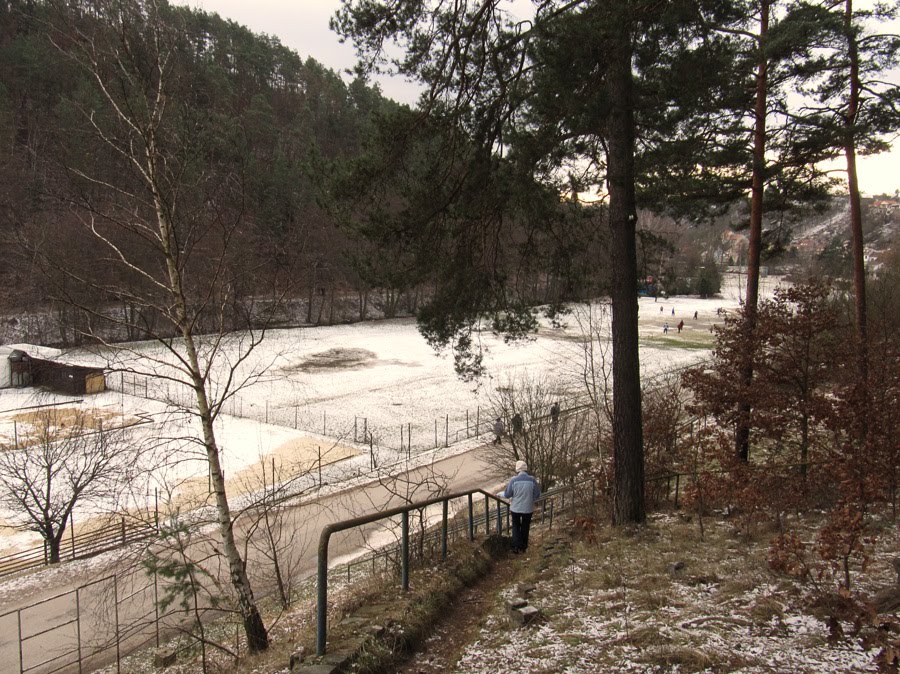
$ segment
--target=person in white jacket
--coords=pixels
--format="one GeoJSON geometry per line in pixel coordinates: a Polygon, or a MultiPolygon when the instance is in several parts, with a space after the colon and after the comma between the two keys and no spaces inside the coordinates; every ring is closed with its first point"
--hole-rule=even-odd
{"type": "Polygon", "coordinates": [[[535,501],[540,497],[541,491],[537,480],[527,472],[527,465],[525,461],[518,460],[515,467],[517,475],[510,480],[503,494],[505,498],[510,498],[510,509],[512,525],[512,549],[515,554],[521,554],[527,550],[529,537],[530,525],[535,501]]]}

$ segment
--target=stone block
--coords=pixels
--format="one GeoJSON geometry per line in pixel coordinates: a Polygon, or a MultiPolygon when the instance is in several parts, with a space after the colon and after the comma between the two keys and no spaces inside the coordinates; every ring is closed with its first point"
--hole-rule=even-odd
{"type": "Polygon", "coordinates": [[[374,638],[380,638],[385,634],[386,628],[384,625],[372,624],[366,628],[365,633],[374,638]]]}
{"type": "Polygon", "coordinates": [[[337,674],[341,669],[333,665],[325,664],[309,664],[307,665],[301,665],[297,671],[297,674],[337,674]]]}
{"type": "Polygon", "coordinates": [[[300,666],[304,659],[304,654],[302,646],[301,648],[291,654],[289,658],[288,670],[293,671],[300,666]]]}
{"type": "Polygon", "coordinates": [[[171,666],[175,664],[177,657],[177,653],[174,648],[165,646],[156,649],[153,659],[153,663],[155,667],[162,668],[171,666]]]}
{"type": "Polygon", "coordinates": [[[512,626],[519,627],[527,625],[535,621],[540,615],[540,611],[535,606],[528,605],[509,611],[510,622],[512,626]]]}
{"type": "Polygon", "coordinates": [[[514,597],[507,600],[506,604],[507,610],[512,610],[520,608],[526,606],[528,602],[524,598],[520,597],[514,597]]]}
{"type": "Polygon", "coordinates": [[[541,615],[540,609],[530,605],[524,607],[518,610],[522,613],[523,619],[523,623],[527,625],[537,620],[541,615]]]}

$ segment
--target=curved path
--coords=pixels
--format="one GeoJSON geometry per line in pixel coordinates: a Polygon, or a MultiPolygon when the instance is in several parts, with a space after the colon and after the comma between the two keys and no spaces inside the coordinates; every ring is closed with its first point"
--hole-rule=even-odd
{"type": "MultiPolygon", "coordinates": [[[[107,564],[81,564],[67,569],[66,565],[38,572],[16,597],[0,609],[0,668],[2,674],[24,671],[35,674],[54,670],[74,658],[80,644],[84,656],[102,644],[112,644],[96,659],[107,662],[115,659],[115,624],[132,626],[131,631],[120,635],[142,641],[154,634],[155,605],[162,588],[151,585],[139,561],[123,551],[106,555],[107,564]],[[40,664],[65,653],[73,654],[50,666],[40,664]],[[53,576],[66,578],[64,582],[53,582],[53,576]],[[104,580],[115,573],[116,581],[104,580]],[[24,637],[20,651],[20,634],[24,637]],[[16,611],[28,605],[27,611],[16,611]]],[[[406,502],[400,495],[409,495],[413,501],[431,497],[426,485],[436,479],[452,492],[478,488],[495,489],[504,476],[497,474],[496,467],[481,459],[480,446],[458,454],[406,472],[299,504],[286,510],[283,531],[290,536],[290,555],[294,581],[315,574],[319,533],[325,524],[359,516],[406,502]]],[[[275,591],[275,580],[264,554],[250,546],[244,547],[250,519],[242,516],[235,526],[256,595],[264,595],[275,591]]],[[[352,530],[332,538],[329,554],[332,561],[367,550],[373,538],[378,538],[380,530],[371,527],[366,531],[352,530]]],[[[211,542],[203,536],[188,549],[192,557],[207,556],[211,542]]],[[[222,564],[215,570],[221,583],[228,584],[226,564],[222,564]]],[[[58,671],[78,671],[77,665],[58,671]]]]}

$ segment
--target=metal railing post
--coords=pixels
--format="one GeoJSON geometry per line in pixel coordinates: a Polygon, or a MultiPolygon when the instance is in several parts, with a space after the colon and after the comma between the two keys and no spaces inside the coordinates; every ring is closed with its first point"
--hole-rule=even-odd
{"type": "Polygon", "coordinates": [[[158,574],[154,569],[153,576],[154,600],[155,626],[155,635],[156,647],[158,648],[160,644],[160,626],[159,624],[160,620],[159,607],[158,584],[158,574]]]}
{"type": "Polygon", "coordinates": [[[497,534],[502,535],[503,530],[502,519],[502,515],[501,502],[498,500],[496,504],[497,516],[497,534]]]}
{"type": "Polygon", "coordinates": [[[489,498],[486,494],[484,498],[485,522],[485,536],[490,536],[490,509],[489,498]]]}
{"type": "Polygon", "coordinates": [[[445,499],[442,505],[442,523],[441,556],[444,561],[447,557],[448,539],[448,508],[449,502],[445,499]]]}
{"type": "Polygon", "coordinates": [[[468,532],[470,541],[474,541],[474,513],[473,498],[473,494],[469,493],[468,496],[468,532]]]}
{"type": "Polygon", "coordinates": [[[328,543],[331,532],[326,528],[322,533],[320,540],[318,554],[317,583],[317,656],[325,655],[327,628],[327,578],[328,572],[327,563],[328,543]]]}
{"type": "Polygon", "coordinates": [[[409,511],[405,509],[401,515],[401,551],[402,555],[401,570],[401,581],[403,591],[407,592],[409,588],[409,511]]]}
{"type": "MultiPolygon", "coordinates": [[[[448,533],[448,524],[449,500],[467,496],[469,508],[469,526],[470,538],[474,540],[473,494],[477,492],[485,496],[486,513],[489,517],[489,499],[501,500],[495,496],[477,488],[476,490],[448,494],[419,502],[385,510],[369,515],[326,525],[322,530],[319,542],[317,574],[317,601],[316,614],[317,624],[316,643],[317,655],[324,655],[326,650],[327,634],[327,593],[328,571],[328,548],[330,537],[333,533],[400,515],[401,521],[402,537],[400,551],[394,550],[402,555],[401,564],[402,583],[404,592],[409,590],[409,512],[414,509],[421,510],[431,505],[442,503],[444,515],[442,554],[446,554],[446,540],[448,533]]],[[[387,565],[387,554],[385,558],[387,565]]]]}
{"type": "Polygon", "coordinates": [[[76,638],[77,642],[78,668],[79,674],[82,674],[82,661],[81,638],[80,606],[80,587],[75,589],[76,613],[76,638]]]}
{"type": "Polygon", "coordinates": [[[24,668],[23,640],[22,639],[22,619],[21,615],[22,611],[18,609],[17,614],[18,640],[19,660],[19,673],[21,674],[25,671],[24,668]]]}
{"type": "Polygon", "coordinates": [[[120,642],[121,638],[119,620],[119,605],[117,576],[113,575],[114,595],[115,632],[116,646],[116,668],[117,674],[120,674],[121,670],[121,659],[120,642]]]}

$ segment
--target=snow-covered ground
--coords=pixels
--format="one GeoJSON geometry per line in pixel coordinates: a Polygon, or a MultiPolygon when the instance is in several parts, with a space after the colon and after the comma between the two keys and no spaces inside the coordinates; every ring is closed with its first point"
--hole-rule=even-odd
{"type": "MultiPolygon", "coordinates": [[[[309,472],[321,460],[324,465],[356,456],[360,467],[368,463],[367,431],[385,460],[411,441],[414,453],[449,443],[460,448],[474,440],[476,420],[486,432],[492,391],[523,375],[550,380],[562,399],[575,394],[580,373],[582,329],[571,315],[560,325],[544,321],[535,338],[511,345],[489,334],[482,337],[488,375],[477,383],[461,381],[454,372],[452,354],[434,352],[419,334],[412,320],[404,319],[338,326],[272,331],[236,369],[245,386],[225,404],[216,426],[230,493],[252,490],[260,465],[276,463],[279,471],[309,472]]],[[[201,436],[196,420],[169,403],[187,398],[187,390],[170,381],[146,376],[150,371],[175,376],[171,358],[157,344],[130,344],[112,358],[115,366],[130,370],[107,375],[108,385],[114,389],[79,402],[74,397],[22,389],[0,389],[0,446],[13,446],[28,433],[24,407],[57,404],[98,409],[108,418],[143,419],[132,431],[135,441],[153,446],[145,455],[146,463],[161,465],[130,497],[136,506],[162,491],[185,508],[191,496],[208,494],[205,455],[193,439],[201,436]]],[[[711,345],[710,326],[721,319],[716,310],[739,306],[744,277],[728,275],[719,298],[679,297],[656,301],[652,297],[639,299],[642,368],[645,378],[707,356],[705,345],[711,345]],[[675,327],[683,319],[685,326],[681,333],[675,327]]],[[[0,548],[38,544],[37,534],[20,534],[8,538],[0,548]]],[[[105,365],[97,353],[72,352],[66,356],[83,362],[92,358],[105,365]]],[[[10,533],[11,513],[0,512],[0,532],[10,533]]],[[[769,295],[779,279],[762,279],[761,296],[769,295]]],[[[236,334],[230,343],[235,353],[246,345],[246,337],[236,334]]],[[[220,366],[212,371],[221,381],[228,369],[220,366]]],[[[608,335],[608,323],[600,333],[608,335]]]]}

